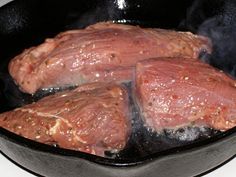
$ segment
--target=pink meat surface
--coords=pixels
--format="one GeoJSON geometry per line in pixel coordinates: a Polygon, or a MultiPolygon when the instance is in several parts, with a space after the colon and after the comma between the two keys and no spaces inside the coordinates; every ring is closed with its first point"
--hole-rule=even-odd
{"type": "Polygon", "coordinates": [[[33,94],[40,88],[59,87],[69,85],[78,85],[93,82],[128,81],[132,79],[133,69],[137,61],[155,57],[174,57],[197,58],[201,51],[211,53],[211,43],[207,38],[195,35],[189,32],[178,32],[169,30],[157,29],[146,29],[136,26],[108,23],[99,23],[80,30],[74,30],[61,33],[52,39],[47,39],[43,44],[26,50],[21,54],[15,57],[9,64],[9,72],[16,82],[20,87],[22,91],[33,94]]]}
{"type": "Polygon", "coordinates": [[[118,151],[123,149],[127,143],[131,127],[129,117],[128,95],[125,88],[113,84],[107,85],[98,83],[81,86],[72,91],[64,91],[51,96],[46,97],[35,103],[7,112],[0,114],[0,126],[22,136],[39,142],[51,145],[58,145],[59,147],[81,151],[101,156],[104,156],[104,151],[118,151]]]}
{"type": "Polygon", "coordinates": [[[216,69],[209,65],[196,60],[192,61],[181,58],[169,58],[167,59],[161,58],[139,62],[136,67],[136,86],[137,101],[141,109],[143,118],[148,126],[158,131],[168,128],[174,129],[188,125],[201,125],[210,127],[219,130],[224,131],[236,126],[236,81],[225,74],[221,71],[216,69]]]}

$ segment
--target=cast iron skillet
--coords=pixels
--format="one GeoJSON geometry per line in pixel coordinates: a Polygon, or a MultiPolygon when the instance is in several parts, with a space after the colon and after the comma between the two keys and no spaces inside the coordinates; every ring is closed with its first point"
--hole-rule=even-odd
{"type": "MultiPolygon", "coordinates": [[[[7,72],[7,65],[10,59],[27,47],[41,43],[47,37],[52,37],[59,32],[69,29],[81,28],[99,21],[104,21],[111,20],[122,23],[129,23],[136,24],[147,27],[154,27],[167,28],[179,30],[188,30],[201,33],[207,35],[212,38],[214,45],[214,51],[212,56],[204,56],[203,58],[211,64],[233,75],[236,69],[236,61],[234,57],[234,34],[233,29],[235,20],[234,15],[236,5],[231,0],[214,0],[198,1],[194,2],[189,0],[176,1],[160,0],[138,0],[134,1],[130,0],[123,1],[115,0],[70,0],[64,1],[50,0],[46,1],[38,0],[16,0],[0,8],[0,64],[0,113],[33,101],[35,98],[29,95],[21,93],[13,83],[7,72]],[[226,43],[218,42],[224,39],[228,39],[226,43]],[[222,54],[222,46],[225,50],[222,54]],[[231,48],[227,47],[231,43],[231,48]]],[[[0,127],[0,148],[1,152],[23,167],[43,176],[62,177],[60,176],[72,177],[76,176],[85,177],[152,177],[156,176],[163,177],[182,177],[194,176],[205,172],[215,167],[236,155],[236,127],[223,133],[215,132],[211,136],[200,141],[195,141],[191,143],[176,144],[177,147],[162,149],[158,152],[142,155],[132,149],[115,159],[98,157],[90,154],[57,148],[46,145],[29,140],[14,134],[0,127]]],[[[164,145],[160,143],[160,148],[164,145]]]]}

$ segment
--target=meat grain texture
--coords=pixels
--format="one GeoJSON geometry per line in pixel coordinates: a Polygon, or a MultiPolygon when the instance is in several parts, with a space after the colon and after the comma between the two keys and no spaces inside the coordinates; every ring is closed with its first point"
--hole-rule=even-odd
{"type": "Polygon", "coordinates": [[[33,94],[39,89],[43,88],[67,86],[68,85],[79,85],[92,82],[129,81],[132,79],[133,69],[137,61],[157,57],[174,57],[197,58],[202,51],[211,53],[211,42],[205,37],[194,35],[189,32],[178,32],[169,30],[157,29],[146,29],[136,26],[108,23],[99,23],[80,30],[74,30],[61,33],[52,39],[47,39],[43,44],[26,50],[11,61],[9,65],[9,71],[14,80],[20,87],[22,91],[33,94]]]}
{"type": "Polygon", "coordinates": [[[225,131],[236,126],[236,81],[225,74],[209,65],[196,60],[195,61],[181,58],[169,58],[167,59],[161,58],[143,61],[138,63],[136,69],[136,79],[135,90],[138,103],[141,109],[142,114],[147,126],[151,127],[157,131],[161,131],[164,129],[175,129],[189,125],[212,127],[217,130],[225,131]]]}
{"type": "Polygon", "coordinates": [[[64,148],[81,151],[96,155],[103,156],[105,151],[112,151],[116,152],[122,150],[127,143],[131,127],[129,117],[128,98],[127,91],[123,87],[112,84],[108,85],[98,83],[81,86],[72,91],[65,91],[46,97],[35,103],[7,112],[0,114],[0,126],[22,136],[45,144],[54,145],[64,148]]]}

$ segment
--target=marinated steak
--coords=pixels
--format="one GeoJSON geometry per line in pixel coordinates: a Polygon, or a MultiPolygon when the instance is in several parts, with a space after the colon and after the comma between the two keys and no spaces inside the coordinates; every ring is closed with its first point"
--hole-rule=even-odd
{"type": "Polygon", "coordinates": [[[174,57],[197,58],[201,51],[211,53],[211,43],[207,38],[195,35],[189,32],[178,32],[160,29],[144,29],[136,26],[107,23],[99,23],[82,30],[74,30],[65,32],[58,35],[52,39],[47,39],[43,44],[26,50],[21,54],[15,57],[9,64],[9,72],[16,82],[20,87],[22,91],[29,93],[35,93],[39,88],[57,87],[69,85],[79,85],[85,83],[101,81],[103,82],[118,81],[127,81],[131,80],[134,67],[137,61],[149,58],[158,57],[174,57]]]}
{"type": "Polygon", "coordinates": [[[0,126],[20,135],[33,140],[51,145],[58,145],[59,147],[66,148],[103,156],[105,151],[111,151],[115,152],[123,149],[125,146],[129,136],[130,128],[128,97],[126,89],[120,86],[110,84],[108,85],[98,83],[81,86],[72,91],[64,91],[44,98],[35,103],[7,112],[0,114],[0,126]]]}
{"type": "Polygon", "coordinates": [[[181,58],[175,58],[167,59],[162,58],[158,59],[146,60],[137,64],[136,69],[136,86],[137,101],[141,109],[142,115],[147,125],[158,131],[165,129],[173,129],[189,125],[205,126],[219,130],[224,131],[236,126],[236,81],[226,75],[222,72],[206,64],[196,60],[192,61],[181,58]]]}

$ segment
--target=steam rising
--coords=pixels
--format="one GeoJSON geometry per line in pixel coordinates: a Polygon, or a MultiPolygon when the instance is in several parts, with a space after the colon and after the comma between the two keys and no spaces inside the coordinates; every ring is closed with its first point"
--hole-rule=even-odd
{"type": "Polygon", "coordinates": [[[185,23],[187,29],[198,33],[199,34],[207,36],[212,39],[213,45],[213,51],[212,55],[204,60],[207,62],[221,69],[235,77],[236,77],[236,1],[232,0],[217,0],[219,1],[211,0],[195,0],[193,4],[189,9],[185,23]]]}

